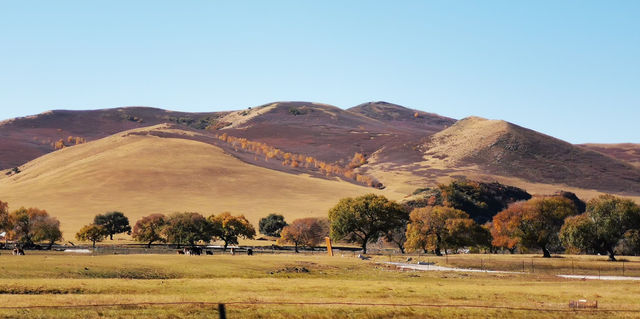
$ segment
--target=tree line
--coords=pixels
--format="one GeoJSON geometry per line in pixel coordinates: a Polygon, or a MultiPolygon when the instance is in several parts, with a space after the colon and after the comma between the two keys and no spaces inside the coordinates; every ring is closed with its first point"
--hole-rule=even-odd
{"type": "MultiPolygon", "coordinates": [[[[613,262],[616,253],[622,245],[635,254],[640,253],[640,207],[634,201],[610,195],[601,195],[585,203],[572,193],[562,192],[549,196],[537,196],[524,200],[508,199],[509,204],[493,216],[490,221],[480,224],[469,214],[456,206],[469,201],[470,197],[477,196],[476,190],[469,196],[438,193],[446,200],[429,198],[422,207],[413,202],[403,205],[391,201],[382,196],[370,194],[354,198],[345,198],[329,211],[330,235],[335,240],[358,243],[366,254],[367,244],[381,240],[398,245],[402,253],[406,250],[432,252],[437,255],[464,247],[475,247],[492,252],[505,248],[513,253],[517,249],[523,252],[532,249],[540,249],[545,257],[551,257],[551,251],[577,253],[606,254],[613,262]]],[[[449,190],[457,185],[439,185],[440,189],[449,190]]],[[[479,205],[484,211],[487,205],[481,201],[479,205]]]]}
{"type": "MultiPolygon", "coordinates": [[[[552,252],[607,254],[612,261],[618,252],[640,254],[640,206],[631,200],[609,195],[601,195],[585,203],[572,193],[562,192],[547,196],[532,196],[520,189],[493,183],[455,181],[447,185],[440,185],[433,189],[418,190],[413,197],[401,204],[379,195],[369,194],[354,198],[343,198],[329,210],[327,218],[299,218],[288,224],[282,215],[272,214],[259,220],[260,233],[277,238],[278,244],[292,244],[296,252],[302,247],[315,248],[329,235],[333,240],[355,243],[366,253],[368,244],[380,241],[396,245],[402,253],[409,251],[431,252],[438,255],[464,247],[493,252],[501,250],[526,252],[533,249],[542,251],[544,257],[550,257],[552,252]]],[[[180,245],[193,245],[219,240],[224,242],[224,250],[230,245],[237,245],[239,238],[253,239],[256,234],[254,227],[243,215],[234,216],[227,212],[206,217],[196,212],[173,213],[169,215],[153,214],[140,218],[132,228],[128,219],[121,211],[96,215],[92,223],[83,227],[76,235],[76,239],[97,243],[116,234],[127,233],[135,240],[151,246],[154,242],[180,245]]],[[[50,247],[62,238],[59,221],[42,209],[22,207],[9,213],[8,203],[0,201],[0,230],[6,232],[6,237],[26,249],[44,241],[50,247]]]]}
{"type": "Polygon", "coordinates": [[[268,144],[228,135],[227,133],[215,135],[219,140],[228,144],[237,151],[241,149],[256,155],[253,159],[258,160],[257,156],[264,156],[265,161],[274,160],[281,161],[282,166],[289,166],[293,168],[305,168],[311,170],[315,170],[328,177],[333,176],[340,176],[376,188],[382,188],[383,185],[370,176],[357,173],[353,170],[367,163],[365,155],[361,153],[355,153],[351,160],[346,166],[342,166],[335,163],[328,163],[307,155],[285,152],[268,144]]]}
{"type": "Polygon", "coordinates": [[[220,240],[224,242],[224,251],[230,245],[237,245],[239,238],[253,239],[255,235],[255,229],[243,215],[234,216],[227,212],[216,215],[211,215],[205,218],[202,214],[195,212],[174,213],[169,215],[159,214],[153,214],[143,217],[136,222],[132,229],[129,224],[128,218],[120,212],[113,212],[103,215],[96,215],[94,223],[84,226],[75,236],[80,240],[91,241],[94,248],[96,243],[102,241],[108,236],[112,237],[115,234],[128,232],[134,240],[146,243],[149,248],[154,242],[175,244],[179,246],[194,245],[201,242],[206,243],[213,241],[220,240]]]}

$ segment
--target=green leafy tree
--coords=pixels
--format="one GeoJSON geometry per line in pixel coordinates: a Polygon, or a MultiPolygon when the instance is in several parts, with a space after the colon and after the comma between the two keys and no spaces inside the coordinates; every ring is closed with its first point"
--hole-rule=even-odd
{"type": "Polygon", "coordinates": [[[386,197],[373,194],[368,194],[355,198],[345,198],[339,201],[338,204],[329,210],[330,232],[332,239],[337,240],[346,240],[350,242],[355,242],[360,244],[364,253],[366,254],[368,242],[375,242],[381,237],[391,230],[401,227],[408,218],[408,214],[402,206],[393,201],[389,201],[386,197]]]}
{"type": "Polygon", "coordinates": [[[193,246],[200,241],[209,242],[212,236],[211,226],[205,217],[198,213],[192,212],[187,212],[183,213],[174,213],[168,217],[164,226],[162,229],[162,233],[168,242],[176,244],[179,246],[186,244],[193,246]]]}
{"type": "Polygon", "coordinates": [[[570,216],[574,216],[579,213],[578,209],[572,201],[563,197],[543,197],[541,198],[535,198],[527,202],[519,225],[517,234],[521,239],[520,243],[526,247],[539,248],[543,251],[543,257],[550,258],[551,256],[549,248],[555,246],[559,246],[559,241],[558,234],[566,218],[570,216]]]}
{"type": "Polygon", "coordinates": [[[96,242],[100,242],[109,235],[104,226],[92,224],[86,225],[80,229],[76,235],[76,239],[83,241],[91,241],[94,249],[96,246],[96,242]]]}
{"type": "Polygon", "coordinates": [[[585,213],[579,217],[568,219],[561,231],[561,237],[565,245],[584,251],[592,251],[600,253],[608,253],[610,261],[615,261],[616,247],[629,231],[640,229],[640,207],[633,200],[624,199],[611,195],[602,195],[587,202],[587,208],[585,213]]]}
{"type": "Polygon", "coordinates": [[[263,218],[259,221],[259,232],[268,236],[279,237],[282,230],[287,224],[285,221],[283,216],[278,214],[269,214],[267,217],[263,218]]]}
{"type": "Polygon", "coordinates": [[[218,215],[212,215],[207,218],[210,223],[212,228],[212,237],[216,237],[225,242],[223,250],[224,252],[229,245],[238,245],[238,238],[253,239],[256,233],[254,228],[248,220],[243,215],[237,216],[232,216],[229,212],[225,212],[218,215]]]}
{"type": "Polygon", "coordinates": [[[111,240],[113,240],[113,235],[121,233],[130,233],[131,229],[128,218],[124,214],[120,212],[115,211],[99,215],[96,215],[94,219],[94,224],[103,226],[107,232],[111,240]]]}
{"type": "Polygon", "coordinates": [[[407,239],[406,235],[406,231],[408,226],[408,220],[405,220],[401,225],[397,227],[387,231],[384,235],[384,240],[388,242],[396,245],[402,254],[406,253],[405,244],[407,239]]]}
{"type": "Polygon", "coordinates": [[[60,229],[60,222],[55,218],[50,216],[46,216],[41,218],[37,218],[34,222],[32,239],[36,242],[45,241],[48,243],[48,249],[51,249],[55,242],[62,239],[62,233],[60,229]]]}
{"type": "Polygon", "coordinates": [[[151,214],[153,215],[146,216],[137,221],[133,229],[132,235],[133,239],[142,242],[146,242],[149,249],[153,242],[164,242],[166,241],[162,234],[162,229],[166,223],[166,217],[161,214],[151,214]]]}
{"type": "Polygon", "coordinates": [[[410,215],[410,222],[407,228],[407,241],[405,245],[409,249],[433,250],[436,255],[442,256],[442,249],[456,248],[473,245],[479,236],[478,234],[483,232],[483,229],[478,225],[463,211],[449,207],[437,206],[430,206],[422,208],[417,208],[412,211],[410,215]]]}
{"type": "Polygon", "coordinates": [[[281,233],[281,237],[278,239],[278,243],[287,243],[294,244],[295,252],[299,253],[298,246],[308,247],[312,249],[324,240],[325,237],[329,235],[328,222],[325,220],[318,218],[303,218],[294,220],[290,225],[285,226],[281,233]]]}

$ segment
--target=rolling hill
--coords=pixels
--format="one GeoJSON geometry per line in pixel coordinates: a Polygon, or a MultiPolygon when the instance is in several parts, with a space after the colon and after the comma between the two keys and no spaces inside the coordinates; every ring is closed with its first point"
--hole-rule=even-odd
{"type": "Polygon", "coordinates": [[[604,192],[614,193],[640,199],[640,150],[634,145],[574,145],[507,122],[471,117],[459,121],[381,101],[365,103],[345,110],[330,105],[307,102],[277,102],[237,111],[204,113],[188,113],[141,107],[82,111],[53,111],[0,123],[0,165],[4,169],[0,178],[0,199],[9,202],[13,209],[23,205],[43,207],[60,218],[67,234],[88,223],[95,214],[111,210],[122,210],[134,220],[148,213],[194,210],[209,214],[227,210],[246,214],[253,223],[270,212],[281,212],[289,219],[306,216],[325,216],[327,209],[340,198],[372,192],[382,193],[394,199],[400,199],[418,189],[460,178],[514,185],[535,194],[549,194],[561,190],[572,191],[585,200],[604,192]],[[384,191],[368,187],[354,175],[369,177],[385,186],[384,191]],[[81,144],[55,151],[55,142],[62,140],[67,147],[74,144],[78,136],[81,144]],[[351,167],[355,152],[364,154],[364,159],[351,167]],[[321,170],[326,164],[339,174],[321,170]],[[286,157],[296,158],[295,164],[286,157]]]}
{"type": "Polygon", "coordinates": [[[127,107],[121,108],[80,111],[54,110],[31,116],[12,119],[0,122],[0,169],[13,168],[55,150],[56,141],[63,140],[66,145],[73,145],[75,142],[67,142],[69,137],[79,137],[87,141],[95,140],[126,130],[166,123],[177,123],[197,128],[205,128],[226,112],[196,113],[175,112],[146,107],[127,107]]]}
{"type": "Polygon", "coordinates": [[[483,175],[482,179],[511,180],[511,183],[517,186],[527,183],[560,187],[565,188],[569,187],[633,195],[637,195],[640,184],[640,169],[626,162],[618,160],[598,152],[592,151],[504,121],[490,120],[477,117],[470,117],[459,121],[450,127],[431,136],[415,149],[423,155],[421,161],[392,166],[384,158],[384,152],[380,153],[381,160],[373,164],[374,175],[383,181],[388,178],[384,177],[385,171],[395,170],[415,177],[415,183],[419,183],[419,176],[427,180],[423,183],[432,184],[446,177],[476,177],[483,175]]]}
{"type": "MultiPolygon", "coordinates": [[[[325,216],[328,209],[342,197],[380,191],[334,179],[314,178],[304,174],[291,174],[251,165],[237,159],[216,146],[197,140],[202,133],[176,125],[159,125],[151,127],[130,130],[84,144],[62,149],[38,158],[23,165],[21,173],[0,177],[0,193],[3,201],[8,201],[12,209],[22,206],[34,206],[46,209],[61,220],[66,239],[73,239],[73,233],[83,225],[91,222],[94,215],[114,210],[123,211],[134,223],[139,217],[153,213],[169,213],[179,211],[196,211],[207,214],[224,212],[243,213],[254,225],[262,217],[274,212],[283,213],[288,220],[300,217],[325,216]]],[[[393,198],[399,198],[400,194],[387,192],[381,192],[393,198]]]]}
{"type": "Polygon", "coordinates": [[[640,144],[624,143],[619,144],[584,144],[578,145],[590,150],[599,152],[605,154],[609,156],[626,162],[637,167],[640,167],[640,144]]]}

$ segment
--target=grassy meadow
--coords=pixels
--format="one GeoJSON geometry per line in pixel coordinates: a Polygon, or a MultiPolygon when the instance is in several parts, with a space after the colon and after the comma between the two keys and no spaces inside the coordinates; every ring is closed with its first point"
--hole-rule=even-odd
{"type": "MultiPolygon", "coordinates": [[[[227,303],[228,318],[279,318],[286,317],[325,318],[457,318],[480,317],[541,318],[593,318],[597,317],[632,318],[640,316],[640,285],[636,282],[562,279],[545,273],[523,274],[502,274],[435,272],[404,272],[380,263],[387,257],[381,256],[367,262],[351,257],[293,254],[247,256],[243,255],[186,256],[182,255],[91,255],[73,256],[57,253],[31,253],[26,256],[13,256],[3,253],[0,257],[0,292],[3,302],[0,308],[0,318],[97,318],[101,317],[150,318],[217,317],[217,302],[227,303]],[[596,311],[569,311],[567,302],[577,299],[599,300],[600,308],[596,311]]],[[[523,256],[498,256],[490,266],[519,264],[523,256]]],[[[457,259],[449,257],[448,262],[452,265],[487,257],[481,254],[457,259]]],[[[640,258],[627,261],[630,268],[639,268],[640,258]]],[[[586,264],[598,263],[588,257],[576,257],[586,264]]],[[[444,265],[446,259],[431,257],[431,261],[444,265]]]]}

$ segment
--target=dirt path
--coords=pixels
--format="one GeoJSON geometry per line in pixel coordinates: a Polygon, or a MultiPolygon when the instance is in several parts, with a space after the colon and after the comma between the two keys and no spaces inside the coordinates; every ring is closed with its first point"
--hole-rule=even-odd
{"type": "MultiPolygon", "coordinates": [[[[491,273],[514,274],[527,274],[529,273],[507,271],[487,270],[478,269],[458,268],[439,266],[432,263],[419,264],[415,264],[391,262],[386,262],[386,264],[394,265],[399,268],[404,269],[409,269],[423,271],[442,271],[465,272],[491,273]]],[[[598,280],[621,281],[625,280],[636,281],[640,281],[640,277],[614,276],[604,276],[582,275],[555,275],[559,277],[571,279],[594,280],[598,280]]]]}

